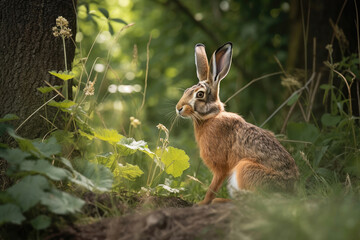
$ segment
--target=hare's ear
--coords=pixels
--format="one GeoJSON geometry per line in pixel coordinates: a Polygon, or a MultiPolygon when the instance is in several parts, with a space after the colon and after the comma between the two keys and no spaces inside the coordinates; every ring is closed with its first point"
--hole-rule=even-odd
{"type": "Polygon", "coordinates": [[[212,56],[211,60],[210,61],[210,81],[212,81],[212,83],[217,85],[228,73],[231,65],[232,55],[232,43],[228,42],[216,50],[212,56]]]}
{"type": "Polygon", "coordinates": [[[204,45],[199,43],[195,45],[195,60],[197,75],[199,81],[207,80],[209,72],[209,66],[207,57],[204,45]]]}

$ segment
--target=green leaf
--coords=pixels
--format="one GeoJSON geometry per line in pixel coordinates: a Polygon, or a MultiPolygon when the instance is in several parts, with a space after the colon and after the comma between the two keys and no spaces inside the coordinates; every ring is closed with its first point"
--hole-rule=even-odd
{"type": "Polygon", "coordinates": [[[98,129],[94,129],[94,133],[93,131],[94,137],[95,137],[101,140],[106,141],[112,144],[114,144],[120,141],[123,137],[122,135],[121,135],[114,129],[96,128],[98,129]]]}
{"type": "Polygon", "coordinates": [[[14,164],[19,164],[23,161],[28,157],[31,156],[30,154],[21,150],[21,149],[16,148],[14,149],[8,149],[0,150],[0,157],[8,161],[9,163],[14,164]]]}
{"type": "MultiPolygon", "coordinates": [[[[114,172],[118,167],[117,156],[111,152],[107,152],[109,153],[106,153],[99,155],[96,156],[96,162],[99,164],[101,164],[110,169],[114,175],[114,177],[118,176],[119,175],[119,171],[114,172]]],[[[118,156],[120,156],[119,154],[118,156]]]]}
{"type": "Polygon", "coordinates": [[[60,86],[56,85],[52,87],[41,87],[37,88],[38,91],[44,94],[49,92],[54,91],[54,89],[58,90],[62,88],[64,86],[60,86]]]}
{"type": "Polygon", "coordinates": [[[315,141],[319,135],[319,130],[313,124],[307,123],[300,123],[290,122],[287,127],[287,131],[289,139],[302,141],[311,142],[311,143],[315,142],[315,141]]]}
{"type": "Polygon", "coordinates": [[[17,135],[13,129],[8,129],[8,134],[14,138],[19,145],[19,146],[23,151],[31,153],[34,155],[38,156],[39,152],[34,146],[31,140],[26,139],[21,137],[17,135]]]}
{"type": "Polygon", "coordinates": [[[98,8],[99,11],[107,18],[109,18],[109,11],[108,13],[107,9],[103,8],[98,8]]]}
{"type": "Polygon", "coordinates": [[[59,72],[53,71],[49,71],[49,73],[65,81],[66,81],[75,77],[75,74],[74,73],[70,71],[71,72],[67,71],[57,71],[59,72]]]}
{"type": "Polygon", "coordinates": [[[178,177],[182,175],[183,171],[187,169],[189,166],[189,158],[183,150],[172,147],[169,147],[162,152],[162,149],[157,149],[156,154],[160,159],[163,164],[164,162],[166,174],[167,173],[175,177],[178,177]]]}
{"type": "Polygon", "coordinates": [[[67,131],[63,130],[56,130],[50,135],[55,137],[57,142],[60,144],[64,145],[69,144],[73,144],[74,142],[74,132],[67,131]]]}
{"type": "Polygon", "coordinates": [[[0,122],[3,122],[15,120],[19,119],[19,117],[17,115],[13,114],[7,114],[2,118],[0,118],[0,122]]]}
{"type": "Polygon", "coordinates": [[[114,30],[110,22],[108,22],[108,28],[111,35],[114,35],[114,30]]]}
{"type": "Polygon", "coordinates": [[[117,146],[119,150],[119,155],[124,156],[130,155],[136,152],[136,151],[140,151],[145,153],[152,158],[153,158],[155,154],[151,151],[150,151],[146,142],[141,140],[139,141],[137,141],[132,138],[127,138],[123,137],[117,144],[117,146]]]}
{"type": "Polygon", "coordinates": [[[53,100],[48,103],[49,107],[50,106],[56,107],[62,109],[67,109],[75,105],[75,102],[74,102],[70,100],[66,100],[59,102],[57,102],[53,100]]]}
{"type": "Polygon", "coordinates": [[[49,208],[50,211],[56,214],[61,214],[74,213],[80,211],[82,207],[85,203],[84,201],[65,192],[60,191],[56,189],[52,189],[50,192],[44,193],[46,194],[41,197],[41,203],[49,208]]]}
{"type": "Polygon", "coordinates": [[[84,132],[80,129],[78,129],[79,134],[84,137],[86,137],[90,140],[91,140],[95,137],[94,136],[85,132],[84,132]]]}
{"type": "Polygon", "coordinates": [[[331,127],[331,126],[335,126],[340,122],[341,118],[341,116],[334,116],[328,113],[326,113],[322,115],[321,120],[321,121],[323,125],[331,127]]]}
{"type": "Polygon", "coordinates": [[[329,90],[335,88],[333,85],[327,84],[322,84],[321,86],[320,84],[320,89],[327,90],[329,90]]]}
{"type": "Polygon", "coordinates": [[[122,23],[127,25],[127,22],[119,18],[109,18],[110,21],[113,21],[118,23],[122,23]]]}
{"type": "Polygon", "coordinates": [[[322,147],[317,147],[315,152],[314,153],[315,157],[314,155],[313,166],[315,166],[317,168],[320,164],[320,163],[323,158],[323,157],[327,151],[327,150],[329,146],[320,146],[322,147]]]}
{"type": "Polygon", "coordinates": [[[49,138],[42,142],[40,141],[33,141],[33,146],[39,151],[41,155],[47,158],[51,158],[53,154],[54,155],[61,153],[61,147],[57,142],[55,137],[53,136],[49,138]]]}
{"type": "Polygon", "coordinates": [[[8,204],[0,205],[0,225],[7,222],[17,224],[21,224],[24,219],[25,221],[25,217],[23,215],[21,210],[18,206],[11,203],[6,203],[8,204]]]}
{"type": "Polygon", "coordinates": [[[287,103],[288,106],[291,106],[296,103],[300,95],[297,93],[295,94],[291,97],[287,103]]]}
{"type": "Polygon", "coordinates": [[[138,177],[142,175],[144,172],[136,165],[134,165],[127,163],[125,166],[120,164],[117,166],[120,168],[118,168],[120,172],[119,176],[127,179],[133,181],[138,177]]]}
{"type": "Polygon", "coordinates": [[[49,189],[49,183],[45,177],[38,175],[33,176],[27,176],[22,179],[16,184],[6,190],[10,195],[18,204],[24,212],[30,208],[36,205],[45,194],[44,190],[49,189]]]}
{"type": "Polygon", "coordinates": [[[53,180],[58,181],[65,179],[69,174],[65,169],[53,166],[48,161],[41,159],[39,160],[29,160],[22,162],[20,166],[20,170],[25,171],[30,171],[43,174],[53,180]]]}
{"type": "Polygon", "coordinates": [[[92,163],[86,160],[81,160],[79,159],[74,163],[78,171],[73,170],[75,177],[69,179],[69,180],[86,188],[92,191],[94,190],[103,191],[107,191],[111,189],[113,181],[113,175],[111,171],[103,165],[99,164],[92,163]]]}
{"type": "Polygon", "coordinates": [[[30,221],[30,222],[34,229],[39,230],[45,229],[50,226],[51,222],[51,218],[47,216],[43,215],[39,215],[34,219],[30,221]]]}

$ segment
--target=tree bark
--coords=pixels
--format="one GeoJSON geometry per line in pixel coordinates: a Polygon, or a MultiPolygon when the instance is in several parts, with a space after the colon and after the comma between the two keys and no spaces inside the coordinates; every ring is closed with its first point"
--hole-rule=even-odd
{"type": "MultiPolygon", "coordinates": [[[[38,87],[46,86],[44,80],[54,85],[62,85],[63,81],[54,77],[47,73],[52,70],[60,71],[65,69],[62,39],[53,37],[52,29],[56,24],[56,19],[59,15],[65,17],[69,22],[69,26],[71,29],[74,37],[76,33],[76,0],[0,0],[0,75],[0,117],[10,113],[17,115],[20,119],[9,123],[16,128],[49,99],[54,96],[54,92],[44,95],[37,90],[38,87]]],[[[19,129],[18,134],[27,138],[35,138],[42,137],[49,131],[50,127],[48,122],[44,118],[53,122],[57,109],[50,107],[44,107],[32,117],[19,129]]],[[[7,166],[6,161],[0,159],[0,189],[5,189],[11,183],[5,174],[7,166]]],[[[71,39],[67,39],[66,44],[68,69],[70,70],[75,53],[75,46],[71,39]]],[[[12,145],[13,141],[9,137],[0,137],[0,141],[12,145]]]]}
{"type": "MultiPolygon", "coordinates": [[[[48,72],[52,70],[65,70],[63,46],[61,37],[55,38],[52,33],[52,29],[56,24],[56,18],[61,15],[68,20],[74,37],[76,32],[76,0],[13,0],[15,1],[0,0],[1,17],[1,26],[0,33],[1,52],[0,103],[0,118],[9,113],[16,114],[21,119],[11,122],[15,128],[21,123],[37,109],[47,100],[54,96],[54,93],[44,95],[37,90],[38,87],[46,86],[44,79],[53,85],[59,85],[63,84],[62,80],[54,78],[48,72]]],[[[18,132],[19,135],[28,138],[35,138],[44,136],[49,130],[49,123],[43,119],[40,115],[52,121],[56,113],[56,109],[51,107],[46,108],[44,107],[29,120],[18,132]]],[[[70,71],[75,52],[75,46],[71,39],[67,39],[66,44],[68,68],[70,71]]]]}

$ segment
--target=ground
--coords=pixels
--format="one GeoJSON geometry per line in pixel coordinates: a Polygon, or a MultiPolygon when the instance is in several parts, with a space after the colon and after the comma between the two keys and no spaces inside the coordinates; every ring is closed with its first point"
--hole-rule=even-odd
{"type": "Polygon", "coordinates": [[[230,216],[235,207],[232,203],[208,205],[204,206],[194,205],[177,197],[162,197],[156,196],[142,197],[132,196],[124,202],[124,198],[114,203],[114,198],[106,194],[96,196],[90,193],[85,196],[87,202],[85,209],[88,213],[100,211],[94,205],[95,200],[104,206],[108,204],[114,206],[123,214],[121,217],[104,217],[99,220],[89,224],[77,224],[65,227],[59,231],[49,234],[45,239],[111,239],[123,240],[150,239],[205,239],[209,240],[216,239],[220,239],[228,232],[230,220],[230,216]],[[129,207],[129,204],[135,206],[135,208],[129,207]]]}

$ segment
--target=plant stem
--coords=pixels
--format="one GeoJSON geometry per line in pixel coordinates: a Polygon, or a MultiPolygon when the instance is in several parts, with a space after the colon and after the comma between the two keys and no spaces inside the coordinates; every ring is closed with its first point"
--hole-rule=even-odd
{"type": "MultiPolygon", "coordinates": [[[[66,51],[65,38],[66,37],[62,36],[63,47],[64,53],[65,70],[66,72],[68,71],[67,66],[67,58],[66,51]]],[[[68,80],[66,80],[64,84],[65,90],[65,99],[68,100],[68,80]]]]}

